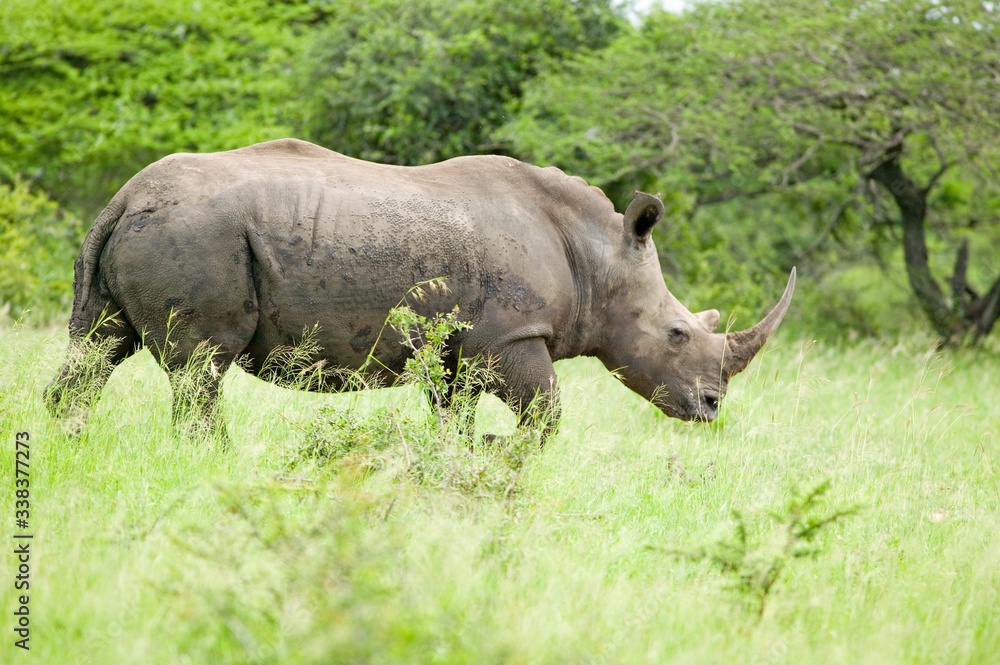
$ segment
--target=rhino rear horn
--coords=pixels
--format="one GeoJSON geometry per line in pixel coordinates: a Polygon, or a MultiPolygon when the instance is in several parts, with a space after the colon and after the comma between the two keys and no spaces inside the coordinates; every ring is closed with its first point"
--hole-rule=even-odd
{"type": "Polygon", "coordinates": [[[793,266],[785,290],[779,302],[766,317],[753,327],[743,331],[727,334],[727,345],[726,356],[724,360],[723,371],[727,378],[743,371],[772,335],[782,320],[790,304],[795,284],[796,270],[793,266]]]}

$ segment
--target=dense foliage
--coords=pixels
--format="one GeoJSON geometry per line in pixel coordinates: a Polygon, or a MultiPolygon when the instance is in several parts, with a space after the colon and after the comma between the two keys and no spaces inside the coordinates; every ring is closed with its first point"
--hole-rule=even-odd
{"type": "Polygon", "coordinates": [[[505,145],[497,143],[492,133],[515,111],[524,83],[549,61],[605,45],[622,24],[610,7],[610,0],[377,0],[344,0],[336,4],[335,17],[309,51],[303,132],[328,147],[360,158],[396,164],[424,164],[459,155],[505,151],[505,145]]]}
{"type": "Polygon", "coordinates": [[[1000,310],[987,308],[1000,294],[995,249],[1000,223],[1000,188],[993,165],[1000,154],[1000,90],[997,65],[1000,60],[1000,13],[992,2],[923,0],[859,3],[848,0],[824,2],[746,0],[734,3],[703,3],[681,16],[653,14],[637,33],[626,35],[605,50],[554,69],[530,85],[522,112],[508,132],[520,151],[535,160],[556,162],[623,196],[636,187],[682,193],[691,207],[714,207],[696,223],[700,237],[711,236],[720,203],[732,237],[717,262],[748,255],[770,266],[844,258],[844,253],[822,257],[823,242],[832,237],[856,253],[859,239],[872,246],[880,260],[890,244],[902,245],[907,276],[915,298],[940,336],[987,333],[1000,310]],[[928,222],[948,246],[958,246],[960,236],[968,239],[977,256],[968,264],[987,289],[981,297],[960,274],[951,300],[945,296],[928,261],[926,226],[928,222]]]}
{"type": "Polygon", "coordinates": [[[0,4],[0,180],[5,212],[2,221],[5,263],[0,267],[0,305],[62,314],[80,229],[133,173],[169,152],[229,149],[291,134],[361,158],[401,164],[423,163],[469,153],[500,152],[583,176],[603,188],[622,210],[636,189],[662,193],[671,215],[656,233],[671,288],[693,308],[717,307],[751,321],[772,301],[793,264],[804,278],[793,316],[816,335],[899,333],[921,316],[941,338],[982,337],[1000,312],[1000,185],[995,165],[1000,154],[1000,31],[997,4],[978,0],[810,3],[799,0],[698,3],[679,16],[657,10],[630,26],[613,0],[460,0],[336,0],[185,0],[66,3],[18,0],[0,4]],[[36,198],[57,204],[31,213],[36,198]]]}
{"type": "Polygon", "coordinates": [[[129,177],[155,159],[176,151],[207,151],[231,148],[292,133],[292,123],[286,112],[293,64],[300,56],[304,32],[321,11],[309,3],[256,0],[149,1],[137,0],[70,3],[45,0],[38,2],[13,2],[0,5],[0,154],[4,155],[1,178],[21,174],[32,178],[59,200],[93,216],[129,177]]]}
{"type": "Polygon", "coordinates": [[[361,158],[413,163],[499,149],[490,137],[516,102],[526,79],[551,60],[605,44],[622,24],[606,0],[548,0],[544,2],[345,1],[185,0],[70,3],[13,1],[0,4],[0,182],[7,182],[5,210],[19,206],[24,197],[52,198],[73,215],[50,210],[53,220],[64,220],[59,251],[24,251],[39,245],[18,212],[2,218],[6,256],[18,256],[0,266],[0,308],[7,302],[14,317],[28,304],[50,315],[66,310],[73,257],[79,240],[75,218],[92,219],[129,177],[151,162],[173,152],[233,149],[258,141],[296,135],[361,158]],[[24,284],[24,275],[51,274],[50,288],[39,290],[24,284]]]}
{"type": "Polygon", "coordinates": [[[42,304],[48,307],[34,320],[43,321],[55,310],[68,311],[72,299],[72,270],[77,248],[82,237],[82,226],[60,210],[57,204],[40,192],[32,191],[26,183],[16,179],[12,184],[0,184],[0,318],[7,316],[19,319],[25,311],[42,304]]]}

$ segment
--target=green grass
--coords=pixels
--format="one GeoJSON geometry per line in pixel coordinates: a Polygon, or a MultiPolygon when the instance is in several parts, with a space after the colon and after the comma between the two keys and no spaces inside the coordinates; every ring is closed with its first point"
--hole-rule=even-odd
{"type": "MultiPolygon", "coordinates": [[[[39,397],[62,357],[65,335],[22,329],[0,332],[0,430],[2,434],[0,516],[5,538],[14,531],[14,431],[31,433],[31,654],[13,648],[13,572],[0,582],[1,662],[114,663],[994,663],[1000,650],[1000,357],[987,351],[930,354],[927,344],[828,346],[778,338],[733,385],[719,425],[686,424],[668,419],[616,382],[591,358],[559,363],[565,417],[556,439],[527,462],[514,498],[479,497],[442,487],[312,465],[296,457],[321,406],[334,405],[369,413],[386,406],[415,418],[428,409],[415,389],[382,390],[358,395],[315,395],[279,389],[234,371],[226,378],[224,408],[233,440],[229,448],[174,433],[166,379],[146,352],[117,368],[81,437],[71,437],[47,417],[39,397]],[[669,550],[705,545],[733,531],[732,510],[745,510],[753,539],[766,545],[778,531],[767,512],[784,504],[791,491],[830,478],[829,507],[861,504],[861,512],[832,524],[818,536],[816,555],[789,561],[759,617],[716,565],[670,555],[669,550]]],[[[480,407],[479,430],[511,432],[514,418],[492,398],[480,407]]],[[[11,548],[5,545],[3,571],[14,571],[11,548]]]]}

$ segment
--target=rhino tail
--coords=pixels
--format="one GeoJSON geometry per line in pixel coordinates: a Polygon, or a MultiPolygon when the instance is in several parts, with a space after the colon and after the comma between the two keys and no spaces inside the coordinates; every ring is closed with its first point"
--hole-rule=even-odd
{"type": "Polygon", "coordinates": [[[85,238],[74,267],[74,297],[71,324],[75,322],[86,325],[92,322],[81,320],[89,302],[98,274],[100,256],[107,242],[125,211],[127,205],[124,196],[119,195],[115,196],[97,218],[85,238]]]}

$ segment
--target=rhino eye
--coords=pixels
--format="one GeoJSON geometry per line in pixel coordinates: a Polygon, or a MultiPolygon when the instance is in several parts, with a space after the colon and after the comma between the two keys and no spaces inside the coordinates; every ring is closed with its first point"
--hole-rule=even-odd
{"type": "Polygon", "coordinates": [[[668,333],[668,340],[674,343],[681,343],[687,340],[688,336],[687,331],[682,326],[674,325],[669,328],[668,333]]]}

